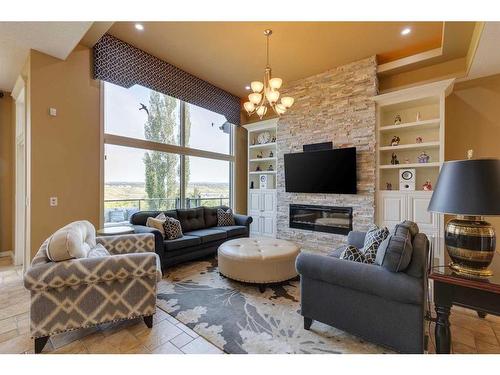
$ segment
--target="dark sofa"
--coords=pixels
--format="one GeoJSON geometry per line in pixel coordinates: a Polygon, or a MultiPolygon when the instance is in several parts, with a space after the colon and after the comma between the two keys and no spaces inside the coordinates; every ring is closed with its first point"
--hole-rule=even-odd
{"type": "Polygon", "coordinates": [[[134,213],[130,218],[130,222],[133,226],[136,233],[153,233],[155,236],[155,251],[160,257],[163,268],[190,260],[210,255],[215,254],[220,244],[230,239],[245,237],[249,237],[249,228],[252,218],[244,215],[234,214],[235,224],[237,225],[217,227],[217,208],[229,209],[225,206],[219,206],[217,207],[201,207],[189,209],[180,209],[165,211],[142,211],[134,213]],[[147,217],[155,217],[162,212],[180,221],[184,237],[173,240],[165,240],[160,232],[156,229],[146,226],[147,217]]]}
{"type": "MultiPolygon", "coordinates": [[[[429,243],[426,235],[420,232],[414,236],[412,243],[413,250],[409,266],[402,272],[391,272],[379,265],[354,262],[338,259],[344,247],[337,249],[328,256],[302,252],[297,259],[296,266],[301,278],[301,313],[304,317],[304,326],[308,330],[314,319],[359,336],[402,353],[424,353],[424,318],[426,309],[427,273],[429,243]]],[[[350,232],[348,236],[348,244],[361,248],[365,238],[365,232],[350,232]]]]}

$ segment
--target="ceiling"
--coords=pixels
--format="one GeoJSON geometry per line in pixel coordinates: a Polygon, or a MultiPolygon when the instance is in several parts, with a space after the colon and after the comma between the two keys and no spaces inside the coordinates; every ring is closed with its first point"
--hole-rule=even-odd
{"type": "Polygon", "coordinates": [[[254,80],[262,80],[265,64],[265,40],[263,29],[270,28],[274,31],[270,43],[270,64],[273,69],[273,75],[284,79],[285,83],[320,73],[337,66],[371,56],[377,55],[379,62],[388,62],[441,47],[443,35],[443,22],[145,22],[143,31],[136,30],[133,22],[115,22],[108,32],[112,35],[215,85],[240,97],[245,97],[249,93],[244,87],[254,80]],[[411,27],[412,33],[403,37],[400,32],[406,27],[411,27]]]}
{"type": "Polygon", "coordinates": [[[500,49],[497,47],[500,39],[500,22],[486,22],[476,51],[474,59],[469,70],[468,79],[473,79],[500,73],[500,49]]]}
{"type": "Polygon", "coordinates": [[[0,90],[5,91],[11,91],[19,74],[24,65],[30,49],[36,50],[61,59],[65,59],[78,43],[92,24],[92,22],[0,22],[0,90]]]}

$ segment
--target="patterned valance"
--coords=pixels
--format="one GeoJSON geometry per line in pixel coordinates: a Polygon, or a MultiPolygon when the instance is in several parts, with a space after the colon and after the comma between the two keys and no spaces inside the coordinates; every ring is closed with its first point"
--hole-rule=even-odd
{"type": "Polygon", "coordinates": [[[136,84],[140,85],[176,98],[183,101],[202,107],[225,116],[228,122],[236,125],[240,125],[240,98],[178,68],[131,45],[118,39],[111,35],[105,34],[94,47],[94,78],[102,80],[128,88],[136,84]]]}

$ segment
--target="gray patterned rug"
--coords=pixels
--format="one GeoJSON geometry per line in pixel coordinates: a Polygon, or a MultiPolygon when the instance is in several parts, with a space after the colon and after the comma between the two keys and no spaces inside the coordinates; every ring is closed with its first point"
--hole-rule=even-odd
{"type": "Polygon", "coordinates": [[[386,349],[365,342],[356,337],[334,328],[317,322],[313,323],[310,331],[303,330],[303,319],[299,312],[299,281],[293,281],[267,288],[264,293],[260,293],[256,286],[240,283],[220,276],[217,269],[217,263],[215,258],[201,261],[187,263],[176,267],[170,268],[159,286],[158,307],[165,311],[223,350],[228,353],[274,354],[289,353],[385,353],[386,349]]]}

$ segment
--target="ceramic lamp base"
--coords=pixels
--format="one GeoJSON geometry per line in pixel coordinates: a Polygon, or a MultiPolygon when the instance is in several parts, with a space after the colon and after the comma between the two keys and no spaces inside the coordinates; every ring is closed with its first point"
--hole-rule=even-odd
{"type": "Polygon", "coordinates": [[[494,255],[496,244],[496,238],[494,229],[492,225],[485,221],[479,216],[460,216],[449,221],[446,228],[445,239],[447,250],[452,262],[450,266],[457,273],[475,277],[488,277],[493,275],[492,271],[488,268],[492,261],[494,255]]]}

